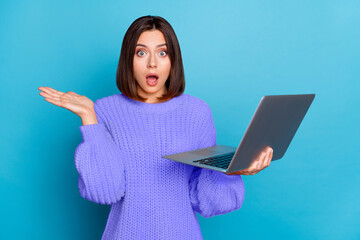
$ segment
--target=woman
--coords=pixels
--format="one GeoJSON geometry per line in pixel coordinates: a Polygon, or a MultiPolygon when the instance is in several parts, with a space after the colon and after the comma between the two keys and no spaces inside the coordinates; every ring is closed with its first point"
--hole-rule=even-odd
{"type": "Polygon", "coordinates": [[[230,176],[220,172],[196,167],[161,158],[161,156],[208,147],[216,145],[216,132],[210,108],[203,100],[184,93],[185,81],[180,48],[174,30],[166,20],[160,17],[146,16],[139,18],[132,23],[124,37],[116,76],[117,86],[121,93],[99,99],[94,103],[86,97],[72,92],[63,93],[48,87],[39,87],[46,101],[69,110],[81,117],[83,125],[79,127],[83,138],[75,152],[75,163],[79,176],[79,189],[82,197],[96,203],[112,205],[102,239],[203,239],[195,211],[206,218],[227,213],[239,209],[244,201],[244,185],[241,175],[252,175],[269,166],[272,156],[272,148],[267,149],[254,165],[249,168],[234,173],[230,176]]]}

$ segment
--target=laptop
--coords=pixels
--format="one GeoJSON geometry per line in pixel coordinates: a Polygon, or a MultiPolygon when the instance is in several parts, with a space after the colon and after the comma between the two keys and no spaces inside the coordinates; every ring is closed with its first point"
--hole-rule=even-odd
{"type": "Polygon", "coordinates": [[[229,173],[235,172],[250,167],[251,163],[257,160],[261,153],[269,145],[273,150],[273,154],[272,161],[281,159],[284,155],[290,144],[295,134],[306,114],[316,94],[298,94],[296,95],[271,95],[263,96],[260,101],[247,129],[238,147],[223,145],[217,145],[210,147],[168,155],[162,156],[163,158],[203,168],[215,170],[220,172],[229,173]]]}

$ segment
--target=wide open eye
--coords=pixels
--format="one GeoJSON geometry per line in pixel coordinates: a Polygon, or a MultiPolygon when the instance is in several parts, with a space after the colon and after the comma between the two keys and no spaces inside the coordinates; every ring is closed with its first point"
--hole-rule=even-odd
{"type": "Polygon", "coordinates": [[[163,57],[167,55],[167,52],[165,51],[161,51],[160,50],[159,55],[163,57]]]}
{"type": "Polygon", "coordinates": [[[139,50],[138,52],[137,50],[137,55],[140,56],[144,56],[145,55],[145,51],[139,50]]]}

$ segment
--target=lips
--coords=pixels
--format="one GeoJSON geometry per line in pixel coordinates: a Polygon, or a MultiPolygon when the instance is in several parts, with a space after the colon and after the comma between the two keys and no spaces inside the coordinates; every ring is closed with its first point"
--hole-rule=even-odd
{"type": "Polygon", "coordinates": [[[157,83],[157,81],[159,77],[156,73],[148,73],[146,76],[146,80],[148,85],[151,86],[155,86],[157,83]]]}
{"type": "Polygon", "coordinates": [[[155,73],[148,73],[146,76],[146,78],[150,78],[150,77],[158,79],[160,77],[155,73]]]}

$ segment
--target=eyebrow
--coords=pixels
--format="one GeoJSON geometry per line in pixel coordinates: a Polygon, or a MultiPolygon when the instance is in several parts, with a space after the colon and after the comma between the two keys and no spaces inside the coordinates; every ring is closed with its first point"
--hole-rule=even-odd
{"type": "MultiPolygon", "coordinates": [[[[143,44],[138,44],[135,46],[140,46],[148,48],[147,47],[147,46],[143,44]]],[[[155,47],[160,47],[168,44],[164,43],[162,44],[158,45],[155,47]]]]}

